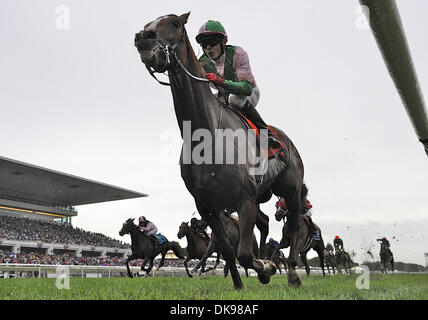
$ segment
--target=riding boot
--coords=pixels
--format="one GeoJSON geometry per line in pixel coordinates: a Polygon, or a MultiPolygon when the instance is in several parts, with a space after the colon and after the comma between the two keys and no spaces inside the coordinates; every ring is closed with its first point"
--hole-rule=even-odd
{"type": "Polygon", "coordinates": [[[253,104],[252,104],[247,100],[244,106],[240,109],[244,114],[251,122],[253,122],[260,131],[260,133],[262,133],[262,129],[265,133],[267,130],[268,136],[268,141],[271,141],[270,146],[274,148],[278,148],[282,147],[281,143],[280,143],[268,127],[256,109],[253,104]]]}
{"type": "Polygon", "coordinates": [[[309,233],[309,237],[313,237],[316,230],[316,229],[311,218],[309,216],[308,218],[309,222],[308,233],[309,233]]]}
{"type": "Polygon", "coordinates": [[[149,235],[149,239],[150,237],[153,241],[154,240],[155,245],[159,245],[158,239],[153,235],[149,235]]]}

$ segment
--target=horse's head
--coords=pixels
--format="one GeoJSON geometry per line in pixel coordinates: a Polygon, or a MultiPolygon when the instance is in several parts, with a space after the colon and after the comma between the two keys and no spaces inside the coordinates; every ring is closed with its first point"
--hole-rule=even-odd
{"type": "Polygon", "coordinates": [[[275,213],[275,218],[277,221],[281,221],[281,220],[285,219],[286,216],[288,212],[288,210],[284,210],[283,208],[279,207],[277,207],[277,209],[275,213]]]}
{"type": "Polygon", "coordinates": [[[190,12],[179,16],[172,14],[160,17],[153,21],[145,25],[144,29],[136,34],[134,43],[138,50],[142,61],[148,68],[152,68],[157,72],[164,72],[170,67],[171,61],[170,53],[184,41],[186,35],[184,26],[187,22],[190,12]]]}
{"type": "Polygon", "coordinates": [[[178,238],[181,239],[187,234],[189,228],[188,223],[184,222],[182,222],[179,228],[179,231],[177,235],[178,238]]]}
{"type": "Polygon", "coordinates": [[[135,229],[135,225],[134,222],[135,218],[129,218],[123,225],[120,231],[119,230],[119,235],[122,236],[129,233],[132,229],[133,226],[135,229]]]}
{"type": "Polygon", "coordinates": [[[284,198],[281,197],[276,203],[275,206],[276,207],[275,218],[277,221],[281,221],[281,220],[285,219],[286,216],[288,212],[288,209],[284,198]]]}

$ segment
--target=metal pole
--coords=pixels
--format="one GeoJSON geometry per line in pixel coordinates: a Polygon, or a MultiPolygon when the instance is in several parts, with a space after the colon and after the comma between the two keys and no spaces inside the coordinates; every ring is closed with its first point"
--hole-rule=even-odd
{"type": "Polygon", "coordinates": [[[423,96],[415,70],[400,16],[397,6],[394,0],[359,0],[361,5],[366,8],[365,12],[369,22],[371,29],[392,79],[396,87],[419,140],[423,145],[428,156],[428,119],[423,96]]]}

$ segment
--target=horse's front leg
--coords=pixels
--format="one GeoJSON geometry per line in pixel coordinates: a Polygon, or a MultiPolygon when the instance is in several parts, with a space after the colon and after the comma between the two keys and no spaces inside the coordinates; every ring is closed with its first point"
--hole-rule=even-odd
{"type": "Polygon", "coordinates": [[[188,276],[188,277],[192,278],[193,277],[190,273],[188,269],[188,263],[191,259],[189,255],[188,258],[187,256],[183,263],[185,267],[186,272],[188,276]]]}
{"type": "Polygon", "coordinates": [[[149,259],[149,265],[145,271],[146,271],[146,275],[145,273],[144,277],[148,277],[153,267],[154,262],[154,258],[155,257],[149,259]]]}
{"type": "Polygon", "coordinates": [[[156,269],[157,271],[162,267],[164,266],[164,260],[167,252],[165,249],[162,253],[161,257],[161,261],[157,267],[156,269]]]}
{"type": "Polygon", "coordinates": [[[304,252],[300,254],[301,260],[304,265],[307,276],[309,277],[310,273],[310,269],[307,261],[306,253],[304,252]]]}
{"type": "MultiPolygon", "coordinates": [[[[214,239],[212,238],[208,246],[207,250],[200,260],[198,261],[197,265],[193,268],[191,272],[194,273],[196,273],[199,268],[203,267],[204,270],[205,269],[206,261],[213,253],[216,250],[214,242],[214,239]]],[[[206,270],[202,271],[204,272],[206,270]]]]}
{"type": "Polygon", "coordinates": [[[146,272],[148,271],[144,268],[149,260],[149,257],[145,257],[143,260],[141,267],[141,270],[145,272],[146,272]]]}
{"type": "Polygon", "coordinates": [[[130,270],[129,265],[129,261],[130,261],[134,260],[138,258],[138,256],[134,254],[132,254],[127,258],[126,262],[127,272],[128,277],[133,278],[133,276],[130,270]]]}
{"type": "Polygon", "coordinates": [[[254,269],[257,272],[259,281],[263,284],[269,283],[270,277],[276,273],[276,266],[272,261],[256,259],[253,254],[254,250],[253,249],[254,233],[253,233],[257,212],[257,208],[255,202],[248,199],[243,201],[238,207],[239,223],[239,230],[240,234],[237,255],[238,260],[240,265],[244,268],[254,269]]]}

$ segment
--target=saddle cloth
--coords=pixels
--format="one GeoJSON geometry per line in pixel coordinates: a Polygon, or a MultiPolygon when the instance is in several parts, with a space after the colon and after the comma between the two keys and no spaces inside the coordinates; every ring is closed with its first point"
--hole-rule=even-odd
{"type": "Polygon", "coordinates": [[[167,242],[168,242],[168,240],[165,236],[160,233],[158,233],[154,235],[157,240],[158,244],[161,245],[167,242]]]}
{"type": "MultiPolygon", "coordinates": [[[[277,153],[283,162],[285,159],[285,153],[287,149],[285,145],[279,140],[279,137],[277,132],[272,126],[268,125],[269,130],[271,131],[281,144],[281,147],[275,148],[273,148],[269,146],[268,154],[268,158],[269,160],[275,158],[277,153]]],[[[260,134],[259,130],[254,124],[254,123],[244,116],[245,115],[235,108],[232,108],[241,119],[247,127],[254,130],[258,138],[260,138],[260,134]]]]}
{"type": "MultiPolygon", "coordinates": [[[[319,231],[317,226],[312,222],[315,229],[314,234],[311,236],[309,236],[304,246],[303,250],[306,250],[312,243],[313,240],[318,241],[320,240],[320,236],[319,231]]],[[[304,214],[302,214],[302,216],[304,220],[308,227],[309,227],[310,222],[308,217],[304,214]]]]}

